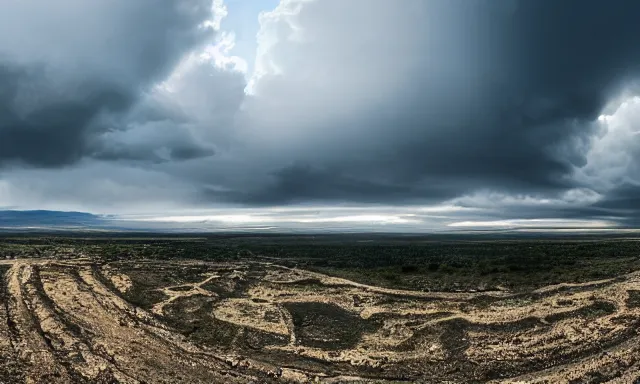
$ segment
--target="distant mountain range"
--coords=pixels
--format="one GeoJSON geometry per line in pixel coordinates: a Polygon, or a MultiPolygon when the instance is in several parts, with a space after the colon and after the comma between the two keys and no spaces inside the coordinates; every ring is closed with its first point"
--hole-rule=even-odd
{"type": "Polygon", "coordinates": [[[193,223],[167,222],[168,223],[140,221],[109,215],[95,215],[90,213],[41,210],[0,210],[0,232],[62,232],[135,232],[159,232],[166,233],[201,232],[254,232],[260,228],[212,225],[205,222],[193,223]]]}
{"type": "Polygon", "coordinates": [[[23,211],[11,210],[0,211],[0,229],[57,228],[92,228],[101,227],[109,224],[109,220],[105,220],[99,216],[88,213],[80,212],[68,212],[40,210],[23,211]]]}

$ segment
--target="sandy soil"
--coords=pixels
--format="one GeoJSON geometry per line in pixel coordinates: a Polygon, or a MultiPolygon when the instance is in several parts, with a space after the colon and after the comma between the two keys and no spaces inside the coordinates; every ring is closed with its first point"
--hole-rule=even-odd
{"type": "Polygon", "coordinates": [[[635,383],[640,377],[640,273],[587,283],[550,286],[527,293],[425,293],[375,287],[299,269],[286,268],[273,263],[246,263],[160,262],[142,261],[101,264],[80,258],[76,260],[9,260],[0,262],[3,283],[0,289],[0,383],[221,383],[314,382],[533,383],[635,383]]]}

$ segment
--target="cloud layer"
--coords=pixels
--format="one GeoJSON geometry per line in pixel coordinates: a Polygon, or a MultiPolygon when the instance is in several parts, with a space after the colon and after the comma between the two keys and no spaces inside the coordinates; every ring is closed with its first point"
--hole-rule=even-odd
{"type": "Polygon", "coordinates": [[[5,3],[0,18],[0,105],[2,119],[0,123],[0,162],[5,163],[16,163],[39,167],[57,167],[72,164],[86,157],[104,157],[101,152],[95,153],[94,146],[110,145],[100,141],[100,134],[125,129],[130,122],[122,121],[122,117],[139,102],[145,92],[169,75],[184,55],[200,47],[213,37],[213,27],[209,25],[214,19],[211,1],[202,0],[176,3],[165,7],[158,7],[156,2],[145,0],[133,2],[122,0],[111,1],[101,0],[90,3],[74,0],[64,0],[46,3],[27,0],[5,3]]]}
{"type": "Polygon", "coordinates": [[[640,117],[637,81],[640,74],[640,28],[636,18],[640,4],[634,1],[406,0],[401,3],[378,0],[282,0],[273,11],[262,14],[253,74],[241,72],[248,67],[241,58],[228,57],[234,36],[219,30],[220,19],[227,13],[220,0],[180,0],[161,8],[153,1],[98,1],[90,6],[78,0],[60,0],[48,6],[30,0],[8,4],[0,17],[0,206],[66,208],[104,212],[162,212],[168,209],[204,209],[226,206],[339,205],[418,206],[448,204],[485,210],[492,219],[551,218],[612,220],[623,225],[634,225],[640,217],[639,137],[635,129],[640,117]]]}

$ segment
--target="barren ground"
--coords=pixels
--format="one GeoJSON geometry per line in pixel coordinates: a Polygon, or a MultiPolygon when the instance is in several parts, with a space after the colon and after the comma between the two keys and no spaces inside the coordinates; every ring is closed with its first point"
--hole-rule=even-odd
{"type": "Polygon", "coordinates": [[[502,290],[482,292],[426,292],[377,287],[298,268],[291,268],[272,261],[125,260],[99,261],[79,254],[65,258],[27,258],[0,260],[0,383],[219,383],[318,382],[529,383],[637,383],[640,377],[640,272],[587,282],[558,284],[518,293],[502,290]]]}

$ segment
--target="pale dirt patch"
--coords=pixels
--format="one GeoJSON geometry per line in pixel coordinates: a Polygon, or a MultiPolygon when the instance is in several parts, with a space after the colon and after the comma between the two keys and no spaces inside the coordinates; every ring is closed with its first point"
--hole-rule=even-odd
{"type": "Polygon", "coordinates": [[[109,280],[117,290],[121,293],[126,293],[132,286],[132,282],[130,278],[126,274],[117,272],[112,268],[108,266],[104,266],[101,270],[102,274],[109,279],[109,280]]]}
{"type": "Polygon", "coordinates": [[[213,313],[214,317],[224,321],[276,334],[289,335],[289,330],[280,310],[277,306],[267,303],[256,303],[248,299],[228,299],[216,306],[213,313]]]}

